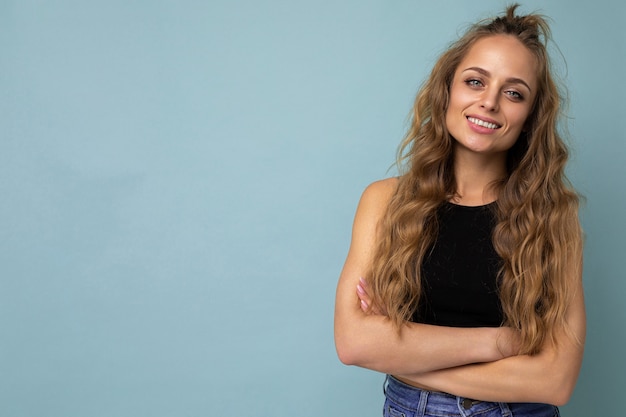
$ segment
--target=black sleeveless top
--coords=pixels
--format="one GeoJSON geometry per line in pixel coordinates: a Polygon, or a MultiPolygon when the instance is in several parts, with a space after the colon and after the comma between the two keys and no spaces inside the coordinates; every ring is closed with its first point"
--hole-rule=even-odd
{"type": "Polygon", "coordinates": [[[501,262],[493,246],[492,234],[495,224],[494,203],[476,207],[461,206],[446,202],[437,210],[439,231],[436,241],[426,254],[422,267],[422,293],[420,302],[411,321],[444,326],[463,327],[496,327],[501,325],[503,316],[497,290],[497,277],[501,262]]]}

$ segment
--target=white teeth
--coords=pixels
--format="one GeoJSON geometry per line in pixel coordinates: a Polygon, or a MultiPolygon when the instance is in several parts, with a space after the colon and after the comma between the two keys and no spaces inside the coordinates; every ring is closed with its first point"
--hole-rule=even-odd
{"type": "Polygon", "coordinates": [[[478,125],[484,127],[491,129],[497,129],[499,126],[497,124],[491,123],[472,117],[468,117],[468,120],[473,123],[478,125]]]}

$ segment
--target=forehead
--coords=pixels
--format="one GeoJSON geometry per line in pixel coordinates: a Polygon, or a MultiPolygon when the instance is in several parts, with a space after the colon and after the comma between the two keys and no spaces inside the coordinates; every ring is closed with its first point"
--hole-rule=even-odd
{"type": "Polygon", "coordinates": [[[457,72],[462,72],[468,68],[475,67],[480,68],[485,70],[494,76],[505,78],[517,78],[522,79],[528,83],[531,87],[536,86],[537,82],[538,65],[535,55],[514,36],[506,35],[495,35],[480,39],[472,45],[457,68],[457,72]]]}

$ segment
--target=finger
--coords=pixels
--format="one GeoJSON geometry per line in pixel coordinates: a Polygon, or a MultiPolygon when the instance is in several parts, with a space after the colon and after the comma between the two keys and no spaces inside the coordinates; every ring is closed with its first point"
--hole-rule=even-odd
{"type": "Polygon", "coordinates": [[[359,280],[359,284],[357,284],[357,295],[361,302],[361,309],[365,312],[376,315],[384,315],[383,311],[375,305],[371,305],[371,309],[370,306],[371,302],[371,298],[367,291],[367,283],[365,279],[361,277],[359,280]]]}
{"type": "Polygon", "coordinates": [[[366,280],[364,279],[366,278],[360,277],[359,280],[360,285],[364,288],[367,288],[368,286],[368,284],[366,280]]]}
{"type": "Polygon", "coordinates": [[[361,300],[366,299],[366,300],[369,298],[367,293],[361,284],[357,284],[357,293],[359,297],[361,300]]]}

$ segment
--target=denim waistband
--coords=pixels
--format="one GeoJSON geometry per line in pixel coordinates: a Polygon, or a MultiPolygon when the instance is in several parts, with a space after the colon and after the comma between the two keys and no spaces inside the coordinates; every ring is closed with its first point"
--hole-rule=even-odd
{"type": "Polygon", "coordinates": [[[415,411],[418,416],[433,411],[455,413],[450,415],[470,416],[485,413],[489,411],[499,409],[502,416],[511,416],[512,414],[507,403],[479,401],[468,398],[460,397],[441,392],[423,390],[409,385],[402,382],[392,376],[388,375],[385,381],[384,388],[384,393],[388,399],[406,409],[415,411]]]}

